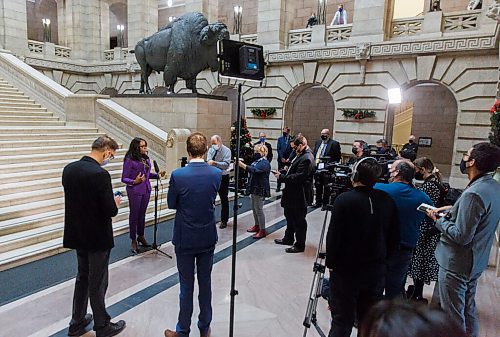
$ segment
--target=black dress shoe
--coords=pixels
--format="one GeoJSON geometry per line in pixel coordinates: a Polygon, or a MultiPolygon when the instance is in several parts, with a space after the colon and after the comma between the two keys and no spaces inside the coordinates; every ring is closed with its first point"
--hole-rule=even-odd
{"type": "Polygon", "coordinates": [[[118,322],[114,323],[110,322],[104,327],[97,330],[96,331],[96,337],[109,337],[114,336],[120,333],[126,326],[126,324],[124,320],[119,320],[118,322]]]}
{"type": "Polygon", "coordinates": [[[303,247],[302,249],[295,246],[291,246],[293,247],[290,247],[286,249],[285,250],[286,253],[299,253],[304,252],[305,249],[303,247]]]}
{"type": "Polygon", "coordinates": [[[75,337],[77,337],[83,335],[87,332],[86,328],[93,320],[93,318],[92,314],[86,314],[82,322],[78,323],[79,324],[70,325],[68,332],[68,336],[75,337]]]}
{"type": "Polygon", "coordinates": [[[221,222],[219,226],[220,229],[223,229],[227,227],[227,222],[221,222]]]}
{"type": "Polygon", "coordinates": [[[277,244],[284,245],[293,245],[293,242],[290,242],[283,239],[276,239],[273,241],[277,244]]]}
{"type": "Polygon", "coordinates": [[[318,208],[322,207],[322,204],[320,203],[316,203],[311,206],[314,208],[318,208]]]}

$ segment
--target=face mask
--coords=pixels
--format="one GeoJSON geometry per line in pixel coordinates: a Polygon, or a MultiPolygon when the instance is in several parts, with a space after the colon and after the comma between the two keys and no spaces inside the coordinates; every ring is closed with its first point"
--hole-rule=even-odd
{"type": "Polygon", "coordinates": [[[215,144],[213,144],[212,147],[212,149],[216,151],[219,150],[219,145],[215,144]]]}
{"type": "Polygon", "coordinates": [[[286,137],[287,137],[288,133],[287,132],[283,132],[283,136],[286,137]]]}
{"type": "Polygon", "coordinates": [[[358,152],[358,151],[357,147],[352,147],[352,153],[356,155],[358,152]]]}
{"type": "Polygon", "coordinates": [[[338,11],[341,12],[343,11],[343,8],[339,8],[338,11]]]}
{"type": "Polygon", "coordinates": [[[393,182],[395,178],[397,175],[396,171],[394,171],[390,173],[389,182],[393,182]]]}
{"type": "Polygon", "coordinates": [[[259,153],[254,153],[253,157],[253,161],[256,161],[260,159],[261,158],[261,154],[259,153]]]}
{"type": "Polygon", "coordinates": [[[411,144],[415,143],[414,142],[411,138],[408,142],[411,144]]]}
{"type": "Polygon", "coordinates": [[[259,141],[263,143],[265,142],[266,138],[264,137],[260,137],[259,141]]]}
{"type": "Polygon", "coordinates": [[[419,172],[416,172],[415,175],[415,179],[418,180],[423,180],[424,178],[423,173],[419,172]]]}
{"type": "Polygon", "coordinates": [[[324,140],[328,139],[328,136],[326,135],[321,135],[321,139],[324,140]]]}
{"type": "MultiPolygon", "coordinates": [[[[467,171],[466,171],[468,167],[467,168],[466,163],[469,161],[465,161],[463,158],[460,163],[460,170],[462,174],[467,174],[467,171]]],[[[470,162],[470,157],[469,160],[470,162]]]]}

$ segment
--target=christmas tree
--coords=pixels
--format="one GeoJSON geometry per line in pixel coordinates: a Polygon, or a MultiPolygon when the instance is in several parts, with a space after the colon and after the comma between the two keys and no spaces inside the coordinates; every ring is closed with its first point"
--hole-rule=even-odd
{"type": "Polygon", "coordinates": [[[237,149],[237,135],[238,121],[234,122],[231,131],[231,135],[230,146],[233,158],[243,158],[245,163],[250,164],[252,163],[253,155],[253,149],[252,140],[251,136],[247,127],[246,119],[242,117],[241,120],[241,129],[240,148],[240,152],[238,156],[236,153],[237,149]]]}
{"type": "Polygon", "coordinates": [[[490,110],[491,118],[490,116],[491,126],[491,131],[489,135],[490,144],[491,143],[495,145],[500,146],[500,99],[497,99],[495,103],[491,109],[490,110]]]}

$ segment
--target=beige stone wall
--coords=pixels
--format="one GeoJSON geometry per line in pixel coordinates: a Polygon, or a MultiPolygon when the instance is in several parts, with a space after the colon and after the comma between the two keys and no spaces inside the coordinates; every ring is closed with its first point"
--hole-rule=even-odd
{"type": "MultiPolygon", "coordinates": [[[[441,1],[441,8],[443,12],[450,12],[463,11],[467,10],[467,5],[468,7],[469,0],[449,0],[445,1],[441,1]]],[[[484,0],[483,3],[485,2],[484,0]]]]}
{"type": "Polygon", "coordinates": [[[233,32],[234,26],[234,6],[239,5],[243,8],[242,12],[243,14],[242,19],[241,34],[257,34],[257,21],[258,5],[259,1],[251,0],[245,0],[241,1],[235,0],[226,0],[224,1],[219,1],[218,12],[219,20],[227,25],[230,32],[233,32]]]}
{"type": "Polygon", "coordinates": [[[165,26],[169,23],[169,17],[178,17],[186,13],[186,11],[185,6],[173,6],[175,7],[165,8],[159,9],[158,14],[158,29],[159,29],[165,26]]]}

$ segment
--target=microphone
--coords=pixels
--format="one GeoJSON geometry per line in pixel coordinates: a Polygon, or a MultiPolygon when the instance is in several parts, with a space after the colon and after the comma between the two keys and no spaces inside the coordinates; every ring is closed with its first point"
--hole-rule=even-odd
{"type": "Polygon", "coordinates": [[[159,167],[156,161],[157,160],[153,160],[153,164],[155,171],[156,175],[157,173],[158,180],[160,183],[163,189],[162,180],[159,173],[160,172],[159,167]]]}

